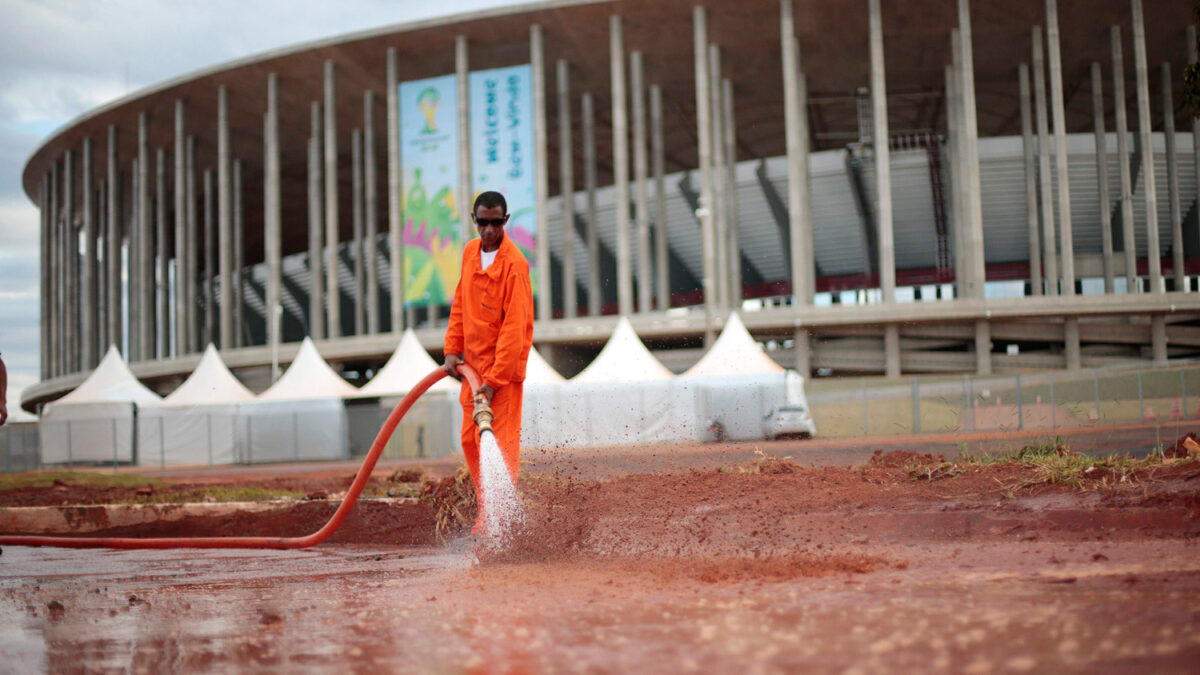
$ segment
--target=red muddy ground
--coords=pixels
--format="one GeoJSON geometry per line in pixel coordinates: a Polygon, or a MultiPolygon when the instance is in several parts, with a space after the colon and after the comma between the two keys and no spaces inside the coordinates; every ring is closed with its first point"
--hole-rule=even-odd
{"type": "MultiPolygon", "coordinates": [[[[756,456],[748,445],[720,448],[717,457],[755,458],[713,468],[714,448],[708,446],[664,456],[662,448],[613,454],[610,465],[642,467],[642,472],[606,469],[593,452],[534,452],[521,490],[528,514],[527,527],[498,552],[461,541],[415,548],[392,545],[433,529],[433,507],[401,517],[364,502],[337,544],[297,552],[201,551],[117,552],[6,548],[0,558],[0,626],[0,654],[17,670],[229,670],[534,672],[539,671],[775,672],[801,670],[865,672],[1126,671],[1193,672],[1200,661],[1200,550],[1200,462],[1185,459],[1129,473],[1095,469],[1075,485],[1050,484],[1030,465],[946,466],[910,453],[890,453],[858,466],[817,466],[756,456]],[[654,471],[690,455],[693,468],[654,471]]],[[[228,533],[218,528],[267,526],[236,521],[173,523],[174,533],[228,533]]],[[[297,505],[304,513],[285,527],[316,526],[327,501],[297,505]]],[[[324,478],[304,477],[337,492],[348,480],[345,472],[324,478]]],[[[769,446],[771,454],[797,453],[783,446],[769,446]]]]}

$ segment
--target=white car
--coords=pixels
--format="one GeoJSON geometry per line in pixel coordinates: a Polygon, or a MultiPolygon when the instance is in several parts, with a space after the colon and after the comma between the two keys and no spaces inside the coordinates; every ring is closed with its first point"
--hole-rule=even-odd
{"type": "Polygon", "coordinates": [[[815,425],[807,408],[801,405],[788,405],[776,408],[766,415],[764,419],[764,437],[770,440],[787,437],[812,438],[816,433],[815,425]]]}

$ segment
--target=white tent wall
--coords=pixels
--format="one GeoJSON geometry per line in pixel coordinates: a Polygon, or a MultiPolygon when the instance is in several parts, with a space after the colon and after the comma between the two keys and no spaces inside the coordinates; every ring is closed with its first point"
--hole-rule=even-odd
{"type": "MultiPolygon", "coordinates": [[[[462,447],[461,443],[462,409],[458,400],[459,392],[455,391],[428,391],[415,402],[398,425],[385,447],[383,458],[403,458],[444,457],[461,453],[462,447]]],[[[380,400],[380,425],[403,397],[387,397],[380,400]]]]}
{"type": "Polygon", "coordinates": [[[130,402],[106,402],[46,408],[40,423],[41,463],[47,465],[82,463],[133,463],[136,458],[136,405],[130,402]]]}
{"type": "Polygon", "coordinates": [[[238,406],[238,453],[236,461],[240,463],[257,463],[349,459],[348,424],[344,402],[340,399],[326,398],[244,403],[238,406]]]}
{"type": "Polygon", "coordinates": [[[238,410],[235,404],[183,407],[144,407],[139,409],[137,432],[138,436],[138,464],[144,466],[183,466],[229,464],[234,463],[238,454],[238,410]]]}
{"type": "Polygon", "coordinates": [[[700,388],[678,380],[596,383],[585,385],[539,385],[526,388],[522,419],[522,445],[529,447],[571,447],[638,444],[674,441],[700,441],[702,432],[698,395],[700,388]]]}

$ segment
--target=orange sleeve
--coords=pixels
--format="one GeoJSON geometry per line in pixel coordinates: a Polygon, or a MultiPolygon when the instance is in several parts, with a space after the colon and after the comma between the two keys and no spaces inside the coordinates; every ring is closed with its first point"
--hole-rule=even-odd
{"type": "MultiPolygon", "coordinates": [[[[457,354],[462,355],[464,351],[464,337],[462,295],[462,286],[464,274],[460,274],[460,278],[457,285],[451,307],[449,323],[444,339],[443,354],[457,354]]],[[[461,269],[465,270],[465,258],[466,252],[464,248],[464,262],[461,269]]]]}
{"type": "Polygon", "coordinates": [[[498,389],[510,383],[517,374],[516,370],[523,354],[531,342],[533,326],[533,303],[530,274],[527,264],[514,265],[505,283],[504,308],[504,315],[496,344],[493,364],[483,376],[483,381],[494,389],[498,389]]]}

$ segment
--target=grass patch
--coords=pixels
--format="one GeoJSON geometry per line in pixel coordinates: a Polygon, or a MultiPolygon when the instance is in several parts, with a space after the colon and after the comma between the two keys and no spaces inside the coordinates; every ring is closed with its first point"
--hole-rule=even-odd
{"type": "Polygon", "coordinates": [[[135,474],[123,474],[57,471],[58,472],[37,472],[13,474],[0,474],[0,491],[5,491],[19,489],[51,487],[57,484],[64,484],[72,486],[137,488],[142,487],[156,487],[164,485],[163,481],[135,474]]]}

